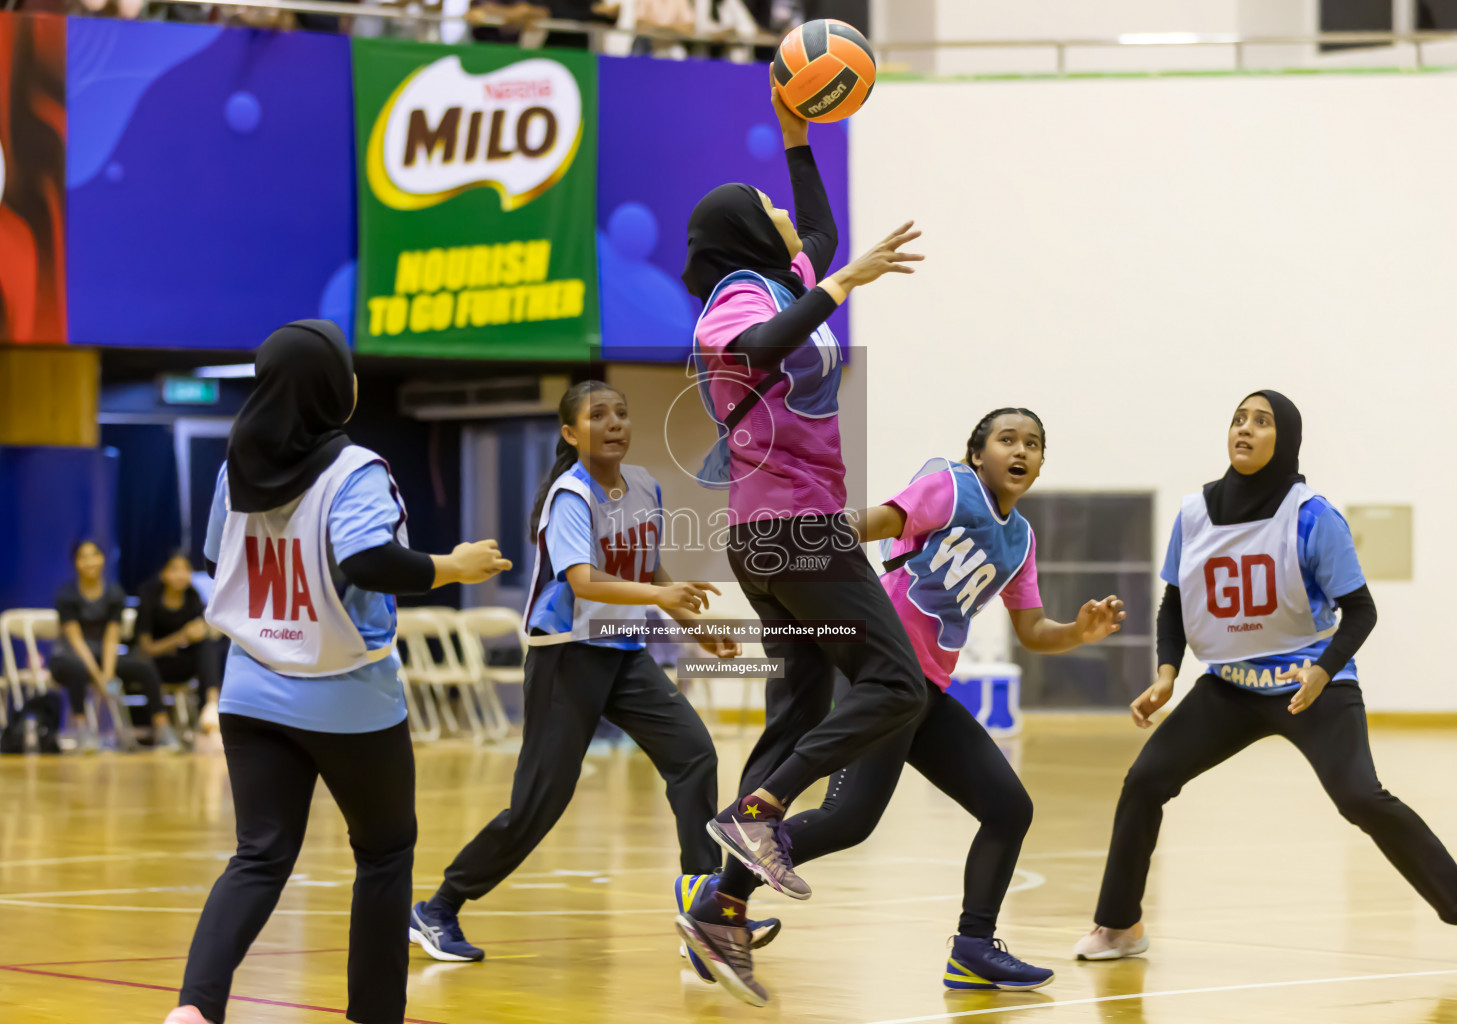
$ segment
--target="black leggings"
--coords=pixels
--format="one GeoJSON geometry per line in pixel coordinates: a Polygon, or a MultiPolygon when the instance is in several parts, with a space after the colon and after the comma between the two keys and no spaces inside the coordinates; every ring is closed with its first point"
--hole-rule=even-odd
{"type": "Polygon", "coordinates": [[[764,642],[765,655],[785,659],[785,675],[766,684],[766,728],[750,755],[741,782],[741,796],[762,787],[787,805],[810,785],[845,766],[882,739],[910,724],[923,710],[927,686],[905,629],[871,564],[859,546],[840,551],[828,538],[844,517],[813,516],[772,521],[779,535],[766,534],[766,524],[734,527],[728,554],[733,571],[759,619],[765,622],[832,620],[864,624],[864,638],[835,642],[764,642]],[[767,574],[753,568],[754,550],[773,548],[793,554],[808,536],[816,552],[830,560],[811,575],[802,571],[767,574]],[[837,669],[848,679],[850,686],[833,702],[837,669]]]}
{"type": "MultiPolygon", "coordinates": [[[[839,642],[764,642],[765,656],[785,659],[785,675],[766,682],[766,725],[747,761],[740,782],[740,798],[762,787],[787,805],[808,786],[846,766],[881,741],[913,725],[925,707],[928,686],[899,616],[860,546],[843,550],[827,540],[843,517],[818,517],[773,521],[778,534],[766,532],[765,523],[733,528],[728,555],[737,579],[760,621],[835,620],[864,624],[864,639],[839,642]],[[807,578],[805,573],[764,574],[753,567],[753,552],[776,547],[791,554],[804,544],[806,532],[831,563],[816,570],[821,579],[807,578]],[[836,669],[849,681],[836,699],[836,669]]],[[[720,891],[747,900],[758,882],[736,858],[728,858],[720,891]]]]}
{"type": "MultiPolygon", "coordinates": [[[[165,712],[158,672],[151,660],[141,655],[127,653],[117,655],[116,675],[124,685],[139,688],[146,698],[148,715],[154,717],[165,712]]],[[[85,700],[93,680],[83,660],[69,650],[58,650],[53,652],[49,660],[49,669],[54,679],[65,688],[72,714],[79,716],[85,714],[85,700]]]]}
{"type": "Polygon", "coordinates": [[[178,649],[170,654],[157,656],[154,660],[162,682],[170,684],[182,684],[196,678],[204,696],[219,689],[225,655],[225,641],[206,640],[178,649]]]}
{"type": "Polygon", "coordinates": [[[682,871],[700,874],[716,870],[722,855],[705,827],[717,809],[717,756],[708,730],[694,709],[645,650],[630,651],[570,642],[529,648],[525,663],[523,740],[513,780],[510,804],[467,844],[448,867],[436,898],[455,909],[490,892],[530,854],[558,821],[571,801],[593,733],[602,717],[622,729],[643,749],[667,784],[667,799],[676,819],[682,871]]]}
{"type": "Polygon", "coordinates": [[[272,913],[290,875],[303,842],[316,780],[322,776],[345,819],[356,866],[350,922],[347,1019],[362,1024],[400,1024],[404,1019],[409,946],[405,941],[412,895],[411,874],[416,837],[414,757],[406,722],[376,733],[340,734],[306,731],[234,714],[221,714],[220,724],[236,816],[237,851],[210,893],[195,931],[180,995],[180,1005],[195,1005],[210,1021],[223,1022],[234,972],[272,913]]]}
{"type": "Polygon", "coordinates": [[[1358,685],[1332,682],[1304,713],[1290,715],[1285,697],[1251,692],[1206,674],[1150,737],[1127,774],[1115,814],[1113,834],[1095,918],[1097,925],[1119,929],[1131,927],[1142,919],[1141,902],[1165,802],[1178,795],[1184,784],[1264,737],[1278,735],[1290,740],[1307,760],[1342,816],[1372,837],[1379,849],[1445,922],[1457,925],[1457,864],[1419,816],[1382,787],[1377,777],[1368,741],[1366,715],[1358,685]]]}
{"type": "Polygon", "coordinates": [[[925,709],[916,722],[883,741],[832,776],[823,805],[791,817],[785,823],[792,840],[792,859],[796,865],[861,843],[872,833],[892,796],[904,765],[909,764],[981,823],[965,863],[960,935],[990,938],[994,934],[999,910],[1011,881],[1023,840],[1033,818],[1033,803],[1017,775],[985,730],[962,704],[929,682],[925,709]]]}

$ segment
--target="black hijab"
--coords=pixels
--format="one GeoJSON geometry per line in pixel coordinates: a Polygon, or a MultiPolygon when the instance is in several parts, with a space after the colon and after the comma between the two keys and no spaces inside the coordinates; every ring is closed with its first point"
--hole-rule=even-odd
{"type": "Polygon", "coordinates": [[[747,269],[785,285],[796,298],[805,294],[807,288],[791,267],[791,257],[783,238],[764,208],[758,190],[746,184],[734,183],[719,186],[708,193],[695,207],[688,221],[688,252],[682,279],[690,293],[704,302],[722,279],[737,270],[747,269]]]}
{"type": "Polygon", "coordinates": [[[326,320],[300,320],[275,330],[257,350],[255,361],[256,386],[235,421],[228,440],[227,467],[231,507],[239,512],[260,512],[278,508],[303,494],[351,442],[342,428],[354,409],[352,356],[344,334],[336,324],[326,320]]]}
{"type": "Polygon", "coordinates": [[[1262,390],[1245,397],[1263,396],[1273,411],[1276,427],[1275,449],[1269,462],[1257,472],[1245,476],[1231,466],[1220,480],[1205,485],[1204,494],[1211,522],[1219,526],[1272,518],[1293,486],[1306,479],[1299,471],[1299,455],[1302,439],[1302,419],[1298,408],[1286,396],[1271,390],[1262,390]]]}

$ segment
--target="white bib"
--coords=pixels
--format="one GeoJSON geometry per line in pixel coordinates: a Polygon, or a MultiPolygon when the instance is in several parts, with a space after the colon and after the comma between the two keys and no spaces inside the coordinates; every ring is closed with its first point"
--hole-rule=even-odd
{"type": "MultiPolygon", "coordinates": [[[[220,543],[215,592],[206,609],[206,619],[261,664],[284,676],[311,677],[339,675],[391,656],[392,645],[369,649],[342,602],[329,540],[329,515],[336,493],[354,471],[383,459],[366,448],[350,445],[303,495],[283,507],[259,513],[233,512],[224,475],[224,492],[227,514],[220,543]]],[[[407,544],[403,504],[395,532],[398,543],[407,544]]]]}
{"type": "MultiPolygon", "coordinates": [[[[594,534],[594,566],[600,570],[631,582],[650,582],[658,564],[660,536],[663,527],[657,480],[643,466],[623,465],[619,469],[628,489],[619,499],[599,503],[580,463],[558,477],[547,494],[538,529],[538,549],[525,621],[531,622],[537,605],[553,581],[543,577],[543,568],[548,562],[546,534],[553,501],[562,490],[578,494],[588,503],[594,534]]],[[[571,596],[569,623],[564,615],[543,635],[529,635],[528,643],[536,646],[603,638],[592,634],[590,622],[622,626],[645,623],[648,605],[609,604],[571,596]]],[[[558,573],[562,567],[552,567],[558,573]]]]}
{"type": "Polygon", "coordinates": [[[1224,664],[1298,651],[1333,633],[1317,631],[1298,559],[1298,521],[1300,508],[1315,492],[1307,486],[1297,482],[1272,518],[1216,527],[1211,521],[1202,492],[1185,497],[1181,508],[1179,582],[1186,639],[1195,656],[1207,664],[1224,664]]]}

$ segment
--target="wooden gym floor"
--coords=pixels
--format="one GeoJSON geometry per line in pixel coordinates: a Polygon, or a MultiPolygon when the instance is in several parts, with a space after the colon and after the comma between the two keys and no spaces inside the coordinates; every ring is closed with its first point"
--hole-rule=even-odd
{"type": "MultiPolygon", "coordinates": [[[[1053,986],[1032,994],[947,994],[939,979],[957,914],[962,860],[975,825],[911,771],[871,841],[805,869],[817,895],[806,904],[763,898],[756,907],[783,916],[786,931],[758,957],[759,975],[775,996],[769,1007],[756,1011],[693,979],[679,959],[669,908],[677,853],[660,781],[640,753],[594,753],[569,814],[516,877],[463,915],[468,935],[489,951],[485,965],[439,964],[413,951],[409,1018],[425,1023],[792,1021],[879,1024],[968,1019],[1003,1022],[1426,1024],[1457,1022],[1457,929],[1442,925],[1361,834],[1339,818],[1292,747],[1269,739],[1189,786],[1167,813],[1146,910],[1153,946],[1146,958],[1110,964],[1075,964],[1067,953],[1090,919],[1119,783],[1143,737],[1122,717],[1032,717],[1025,737],[1007,746],[1038,806],[1000,932],[1017,954],[1058,971],[1053,986]]],[[[233,846],[231,809],[222,758],[106,755],[87,759],[0,758],[0,1022],[159,1022],[173,1003],[197,911],[233,846]]],[[[340,817],[321,787],[308,842],[279,909],[237,976],[229,1022],[341,1022],[351,859],[340,817]]],[[[418,751],[421,835],[415,882],[423,899],[459,845],[504,804],[514,762],[512,753],[445,744],[418,751]]],[[[1457,733],[1383,728],[1372,734],[1383,781],[1457,845],[1457,733]]],[[[729,787],[749,739],[731,728],[720,739],[722,785],[729,787]]]]}

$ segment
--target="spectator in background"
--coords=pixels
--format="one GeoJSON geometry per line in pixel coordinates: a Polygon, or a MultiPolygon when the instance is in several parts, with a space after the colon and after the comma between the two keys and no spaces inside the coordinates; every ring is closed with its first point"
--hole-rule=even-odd
{"type": "Polygon", "coordinates": [[[522,0],[509,0],[505,2],[488,1],[473,3],[465,19],[475,27],[472,33],[474,39],[481,42],[522,43],[532,46],[539,46],[545,34],[536,31],[535,24],[552,16],[551,10],[544,6],[522,0]],[[539,38],[533,40],[521,38],[533,33],[539,38]],[[487,23],[486,17],[494,20],[487,23]],[[504,19],[498,22],[493,19],[504,19]]]}
{"type": "Polygon", "coordinates": [[[62,633],[51,653],[49,668],[54,679],[66,689],[81,752],[94,752],[99,744],[85,720],[85,701],[91,685],[103,690],[115,678],[144,692],[154,731],[154,746],[176,750],[178,743],[166,716],[157,669],[148,658],[120,651],[121,623],[126,601],[121,588],[104,580],[106,557],[94,541],[86,540],[77,544],[72,553],[77,579],[62,586],[55,601],[62,633]]]}
{"type": "Polygon", "coordinates": [[[524,0],[513,2],[496,2],[475,4],[473,11],[503,15],[512,21],[506,27],[479,25],[473,34],[476,41],[519,42],[525,48],[534,48],[543,45],[560,48],[588,49],[590,41],[587,32],[543,32],[535,26],[546,18],[587,23],[601,20],[594,12],[595,0],[544,0],[539,4],[524,0]]]}
{"type": "Polygon", "coordinates": [[[113,6],[112,0],[81,0],[83,6],[89,13],[100,13],[107,12],[124,19],[133,20],[138,19],[144,10],[145,4],[144,0],[117,0],[113,6]]]}
{"type": "Polygon", "coordinates": [[[205,730],[209,721],[215,726],[221,673],[222,646],[219,641],[210,639],[208,627],[204,619],[204,601],[192,583],[193,567],[186,552],[179,550],[171,554],[157,577],[147,582],[142,588],[135,630],[137,647],[153,661],[162,682],[176,685],[197,679],[203,699],[203,725],[205,730]]]}
{"type": "MultiPolygon", "coordinates": [[[[636,55],[652,55],[680,60],[687,56],[687,49],[681,42],[645,35],[633,39],[633,35],[642,28],[671,30],[681,35],[693,36],[697,30],[696,15],[692,0],[601,0],[593,5],[593,12],[601,17],[613,20],[617,31],[628,43],[630,52],[636,55]]],[[[610,44],[604,47],[604,52],[622,55],[610,44]]]]}

